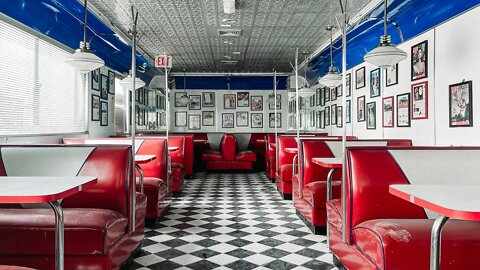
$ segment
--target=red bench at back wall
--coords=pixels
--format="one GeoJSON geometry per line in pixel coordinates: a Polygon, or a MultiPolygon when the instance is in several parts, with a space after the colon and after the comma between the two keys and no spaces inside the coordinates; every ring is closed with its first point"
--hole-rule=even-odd
{"type": "MultiPolygon", "coordinates": [[[[144,222],[146,207],[146,197],[130,189],[134,184],[132,177],[131,150],[130,146],[99,146],[71,145],[23,146],[5,145],[0,147],[0,176],[93,176],[98,178],[97,183],[91,187],[64,199],[62,203],[64,218],[64,228],[65,242],[64,246],[65,262],[65,269],[119,269],[139,247],[144,237],[144,222]],[[130,207],[136,205],[135,209],[130,207]]],[[[50,208],[24,208],[20,205],[2,205],[0,212],[0,264],[24,266],[42,270],[54,270],[55,242],[55,216],[50,208]]]]}
{"type": "Polygon", "coordinates": [[[244,151],[238,152],[238,146],[236,138],[233,134],[225,134],[222,138],[220,144],[220,151],[207,151],[202,154],[202,160],[206,162],[206,166],[207,170],[253,170],[253,164],[256,160],[256,156],[254,152],[248,150],[244,151]]]}

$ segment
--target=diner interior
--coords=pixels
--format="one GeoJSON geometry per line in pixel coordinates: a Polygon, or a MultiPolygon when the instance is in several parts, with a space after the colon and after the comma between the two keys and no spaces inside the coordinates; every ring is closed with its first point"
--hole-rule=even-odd
{"type": "Polygon", "coordinates": [[[20,0],[0,2],[0,202],[0,270],[153,270],[254,269],[397,270],[480,269],[480,124],[473,122],[480,118],[480,96],[472,91],[480,79],[480,31],[480,0],[411,0],[20,0]]]}

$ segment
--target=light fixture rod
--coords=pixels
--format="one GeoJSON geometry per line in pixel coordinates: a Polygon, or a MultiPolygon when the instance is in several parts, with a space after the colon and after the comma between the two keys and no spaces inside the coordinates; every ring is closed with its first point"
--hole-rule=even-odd
{"type": "MultiPolygon", "coordinates": [[[[135,99],[136,89],[135,85],[136,81],[136,44],[137,26],[138,12],[134,12],[134,8],[132,5],[131,9],[132,13],[132,21],[133,23],[131,32],[132,38],[131,66],[132,86],[132,96],[131,119],[130,123],[131,125],[131,140],[132,138],[131,146],[132,156],[131,154],[132,162],[132,170],[131,175],[135,180],[135,150],[136,120],[135,99]]],[[[132,210],[130,212],[132,213],[131,230],[133,233],[135,230],[135,215],[136,204],[135,197],[136,189],[134,184],[130,187],[132,194],[133,192],[131,203],[132,210]]]]}
{"type": "Polygon", "coordinates": [[[84,3],[84,24],[83,47],[81,48],[85,48],[87,47],[86,43],[87,37],[86,39],[87,27],[87,13],[88,11],[87,6],[87,2],[89,1],[85,0],[84,3]]]}
{"type": "Polygon", "coordinates": [[[383,21],[384,25],[384,36],[387,36],[387,0],[385,0],[384,3],[384,23],[383,21]]]}
{"type": "Polygon", "coordinates": [[[326,29],[329,31],[330,31],[330,66],[332,69],[333,65],[333,48],[332,44],[333,40],[332,28],[334,27],[330,26],[326,29]]]}

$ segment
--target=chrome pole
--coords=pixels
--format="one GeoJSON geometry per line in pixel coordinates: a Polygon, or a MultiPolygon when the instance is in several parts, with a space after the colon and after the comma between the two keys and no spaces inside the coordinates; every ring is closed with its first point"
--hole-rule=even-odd
{"type": "Polygon", "coordinates": [[[298,77],[298,48],[296,49],[295,62],[295,78],[296,78],[295,82],[296,96],[296,119],[297,137],[297,141],[299,140],[300,130],[300,123],[299,100],[299,96],[298,77]]]}
{"type": "Polygon", "coordinates": [[[136,189],[135,162],[135,146],[136,124],[136,116],[135,109],[136,103],[135,99],[136,89],[135,83],[136,75],[136,43],[137,27],[138,12],[134,11],[133,5],[131,8],[133,21],[131,33],[132,35],[132,42],[131,65],[132,87],[132,104],[131,113],[132,117],[131,124],[131,154],[132,158],[131,173],[130,190],[132,198],[131,197],[130,212],[130,229],[133,233],[135,230],[135,226],[136,222],[135,220],[136,210],[135,212],[136,204],[136,189]]]}
{"type": "Polygon", "coordinates": [[[430,262],[430,270],[436,270],[440,269],[440,265],[441,257],[440,259],[441,249],[440,251],[441,243],[441,235],[442,229],[444,225],[449,218],[445,216],[441,216],[437,217],[433,225],[431,235],[431,241],[430,262]]]}
{"type": "Polygon", "coordinates": [[[64,217],[62,208],[59,201],[48,202],[55,214],[55,270],[64,270],[64,217]]]}

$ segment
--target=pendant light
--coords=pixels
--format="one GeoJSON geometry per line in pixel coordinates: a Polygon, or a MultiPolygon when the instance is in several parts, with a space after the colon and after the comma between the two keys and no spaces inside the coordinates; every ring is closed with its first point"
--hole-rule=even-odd
{"type": "Polygon", "coordinates": [[[105,64],[103,60],[91,52],[90,48],[90,44],[86,41],[87,23],[87,12],[88,14],[87,5],[87,0],[85,0],[84,5],[84,26],[83,41],[80,42],[80,48],[76,50],[73,54],[68,57],[63,61],[82,73],[87,73],[101,67],[105,64]]]}
{"type": "Polygon", "coordinates": [[[192,103],[192,101],[188,96],[186,92],[186,75],[184,70],[184,84],[183,82],[184,90],[183,95],[177,100],[178,102],[181,106],[185,106],[191,103],[192,103]]]}
{"type": "MultiPolygon", "coordinates": [[[[124,87],[125,87],[130,90],[131,90],[132,86],[132,78],[131,71],[130,71],[128,76],[127,76],[119,82],[124,87]]],[[[146,85],[145,82],[137,77],[135,79],[135,88],[138,89],[143,87],[146,85]]]]}
{"type": "Polygon", "coordinates": [[[391,42],[391,37],[387,33],[387,0],[384,0],[384,16],[383,20],[384,26],[384,34],[380,38],[380,44],[374,49],[365,55],[364,58],[365,61],[381,68],[386,68],[390,67],[407,58],[407,53],[399,49],[393,44],[391,42]]]}
{"type": "Polygon", "coordinates": [[[342,84],[342,77],[335,69],[333,65],[333,51],[332,47],[333,41],[333,33],[332,35],[333,26],[327,26],[326,30],[330,32],[330,66],[328,71],[326,75],[321,78],[320,77],[319,84],[320,84],[330,88],[334,88],[337,87],[342,84]]]}
{"type": "Polygon", "coordinates": [[[308,87],[307,74],[306,76],[308,66],[307,55],[306,57],[307,53],[306,52],[302,53],[305,55],[305,80],[304,87],[298,90],[298,95],[303,98],[307,98],[312,96],[316,93],[315,89],[308,87]]]}

